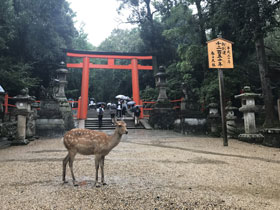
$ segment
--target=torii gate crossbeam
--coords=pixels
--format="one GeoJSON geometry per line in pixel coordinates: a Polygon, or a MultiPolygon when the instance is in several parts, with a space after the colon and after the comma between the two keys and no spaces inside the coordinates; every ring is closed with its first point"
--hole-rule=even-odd
{"type": "Polygon", "coordinates": [[[83,58],[83,63],[67,63],[67,68],[82,68],[82,74],[81,97],[81,110],[80,114],[79,119],[87,119],[88,101],[89,77],[89,68],[100,69],[114,69],[131,70],[132,74],[132,85],[133,99],[138,106],[140,103],[139,87],[138,70],[153,70],[153,66],[145,66],[138,64],[138,60],[151,60],[154,58],[151,56],[135,53],[128,53],[106,52],[83,51],[73,50],[67,50],[67,56],[72,57],[76,57],[83,58]],[[90,58],[94,58],[107,59],[107,64],[98,64],[90,63],[90,58]],[[115,59],[122,59],[131,61],[129,65],[119,65],[115,64],[115,59]]]}

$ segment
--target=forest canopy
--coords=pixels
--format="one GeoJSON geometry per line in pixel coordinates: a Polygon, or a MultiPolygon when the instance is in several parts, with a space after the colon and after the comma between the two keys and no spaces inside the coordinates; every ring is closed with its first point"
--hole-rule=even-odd
{"type": "MultiPolygon", "coordinates": [[[[200,106],[205,106],[219,97],[217,71],[208,67],[206,42],[215,38],[220,35],[224,38],[233,42],[234,69],[224,70],[226,100],[233,100],[233,96],[240,93],[245,85],[251,86],[252,90],[263,94],[263,101],[266,111],[266,125],[272,125],[275,120],[274,106],[280,95],[280,82],[279,78],[280,70],[280,24],[280,0],[136,0],[118,0],[119,4],[118,12],[130,11],[127,23],[134,24],[135,28],[128,30],[115,29],[99,46],[92,46],[89,42],[82,26],[77,29],[74,24],[75,13],[70,8],[67,0],[0,0],[0,83],[10,95],[16,95],[23,87],[28,87],[33,95],[39,96],[38,88],[41,84],[47,87],[61,61],[67,61],[63,49],[97,50],[102,51],[127,52],[149,53],[157,58],[158,66],[165,65],[168,76],[168,87],[167,94],[170,99],[177,99],[182,97],[182,82],[187,86],[189,96],[200,106]]],[[[89,97],[93,97],[100,101],[108,101],[113,100],[115,95],[120,94],[131,95],[131,75],[128,71],[110,70],[95,70],[90,72],[90,80],[89,97]],[[113,87],[108,89],[108,84],[113,87]]],[[[153,77],[155,72],[139,71],[139,79],[142,99],[155,100],[157,96],[153,77]]],[[[71,69],[68,76],[67,97],[76,99],[80,96],[81,78],[81,71],[76,69],[71,69]]]]}

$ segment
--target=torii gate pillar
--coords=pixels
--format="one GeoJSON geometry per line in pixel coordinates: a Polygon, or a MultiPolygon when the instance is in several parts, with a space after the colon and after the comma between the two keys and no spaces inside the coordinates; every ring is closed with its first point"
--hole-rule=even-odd
{"type": "Polygon", "coordinates": [[[82,80],[81,89],[81,111],[80,116],[82,119],[86,119],[87,117],[88,102],[88,98],[89,80],[89,57],[84,57],[83,60],[82,80]]]}
{"type": "Polygon", "coordinates": [[[138,60],[135,58],[134,57],[131,61],[132,67],[132,85],[133,95],[133,99],[136,103],[138,105],[140,104],[139,87],[138,70],[138,60]]]}

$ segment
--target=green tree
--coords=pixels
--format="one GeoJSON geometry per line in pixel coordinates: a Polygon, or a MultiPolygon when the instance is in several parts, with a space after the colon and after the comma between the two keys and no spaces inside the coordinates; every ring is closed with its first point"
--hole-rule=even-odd
{"type": "Polygon", "coordinates": [[[31,65],[20,60],[15,59],[12,55],[12,50],[11,46],[16,38],[16,26],[15,28],[16,19],[13,5],[13,1],[9,0],[0,0],[0,6],[1,4],[0,11],[0,84],[4,87],[5,91],[9,93],[10,95],[14,95],[18,94],[21,89],[25,87],[31,88],[38,83],[38,80],[31,77],[30,69],[32,69],[31,65]]]}
{"type": "Polygon", "coordinates": [[[227,0],[219,1],[216,5],[217,10],[215,20],[220,19],[217,25],[219,31],[224,32],[228,32],[224,34],[228,34],[231,33],[234,31],[237,37],[242,38],[244,42],[248,43],[253,42],[255,47],[256,57],[260,78],[262,90],[264,98],[265,110],[266,114],[264,126],[269,127],[274,126],[277,122],[276,116],[274,111],[273,96],[271,86],[270,78],[267,76],[269,67],[265,50],[264,39],[269,31],[274,31],[277,26],[279,26],[279,22],[276,17],[276,13],[278,10],[280,5],[280,1],[276,0],[271,1],[269,0],[239,0],[234,2],[227,0]],[[233,24],[225,24],[227,20],[233,24]],[[231,27],[234,26],[235,30],[231,27]]]}
{"type": "MultiPolygon", "coordinates": [[[[80,69],[73,69],[69,68],[69,73],[67,77],[68,84],[65,91],[67,98],[72,98],[76,100],[80,97],[81,93],[81,88],[82,70],[80,69]]],[[[84,30],[84,24],[81,24],[79,29],[73,38],[73,43],[72,45],[74,49],[85,50],[96,50],[96,46],[95,48],[88,40],[88,35],[84,30]]],[[[82,62],[82,59],[78,58],[74,58],[70,57],[72,58],[67,58],[67,62],[70,63],[78,63],[82,62]]],[[[89,97],[93,97],[91,88],[93,87],[92,85],[93,81],[91,79],[89,82],[90,91],[89,89],[89,97]]]]}
{"type": "Polygon", "coordinates": [[[168,63],[175,55],[175,51],[176,49],[171,46],[168,40],[166,40],[162,33],[164,29],[161,23],[160,19],[156,14],[158,13],[158,9],[155,7],[158,1],[152,0],[117,0],[120,2],[119,13],[124,9],[131,11],[129,18],[128,16],[127,22],[132,24],[136,24],[139,28],[140,32],[140,36],[144,44],[140,52],[149,53],[157,57],[157,61],[159,65],[168,65],[168,63]]]}
{"type": "Polygon", "coordinates": [[[77,32],[74,26],[73,20],[74,14],[65,0],[52,0],[48,1],[40,0],[36,1],[30,0],[1,0],[1,10],[3,10],[0,15],[0,28],[1,32],[0,37],[1,53],[0,51],[1,61],[0,67],[2,76],[0,82],[5,84],[9,81],[6,88],[12,95],[17,94],[22,88],[27,87],[31,88],[31,94],[39,95],[36,86],[40,83],[47,87],[50,80],[54,75],[54,71],[58,68],[59,62],[65,60],[65,54],[62,49],[65,48],[71,48],[73,38],[77,32]],[[13,76],[9,75],[13,71],[13,76]]]}
{"type": "MultiPolygon", "coordinates": [[[[94,70],[92,79],[94,84],[93,85],[93,92],[94,96],[97,100],[110,101],[114,101],[116,95],[121,94],[125,95],[132,96],[131,71],[117,70],[94,70]],[[107,84],[113,84],[113,88],[108,89],[107,84]]],[[[140,33],[139,29],[135,28],[130,30],[125,30],[117,29],[113,30],[110,36],[102,42],[98,48],[99,51],[118,52],[135,53],[139,53],[144,44],[140,37],[140,33]]],[[[140,90],[145,88],[152,81],[153,83],[153,77],[151,71],[139,71],[139,82],[140,90]]],[[[120,64],[126,65],[130,63],[130,60],[115,60],[115,63],[120,64]]]]}

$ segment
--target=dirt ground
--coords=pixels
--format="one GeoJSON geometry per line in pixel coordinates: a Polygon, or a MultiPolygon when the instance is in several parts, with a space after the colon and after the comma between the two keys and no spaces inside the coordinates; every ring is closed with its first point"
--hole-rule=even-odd
{"type": "Polygon", "coordinates": [[[123,137],[121,143],[106,156],[105,165],[105,180],[108,185],[98,188],[94,187],[94,157],[77,155],[74,164],[74,170],[76,178],[79,182],[79,187],[74,187],[71,181],[70,171],[67,166],[67,184],[62,184],[62,160],[67,154],[61,139],[43,139],[34,141],[26,146],[12,147],[0,150],[0,209],[108,209],[254,209],[258,210],[269,209],[280,209],[280,149],[245,143],[235,140],[229,140],[229,147],[224,147],[221,138],[191,137],[168,131],[129,130],[129,134],[123,137]]]}

